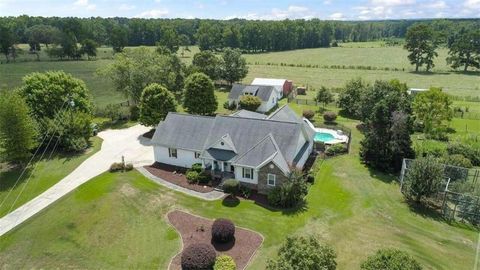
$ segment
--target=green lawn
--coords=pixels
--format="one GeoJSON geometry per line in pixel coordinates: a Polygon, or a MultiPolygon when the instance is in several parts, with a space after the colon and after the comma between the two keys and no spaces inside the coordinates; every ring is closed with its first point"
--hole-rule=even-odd
{"type": "MultiPolygon", "coordinates": [[[[377,174],[359,163],[358,150],[361,135],[354,127],[358,122],[340,118],[339,121],[353,129],[352,153],[318,163],[315,183],[307,196],[307,208],[303,211],[295,212],[270,211],[246,200],[234,207],[224,206],[221,201],[209,202],[186,196],[154,184],[135,171],[123,174],[103,174],[84,185],[10,233],[0,239],[0,261],[9,268],[110,268],[165,269],[171,257],[180,249],[180,238],[166,222],[165,215],[168,211],[178,208],[210,218],[225,217],[234,220],[236,224],[259,232],[265,236],[265,241],[249,269],[264,269],[266,260],[274,256],[285,235],[311,233],[317,235],[320,239],[333,245],[338,255],[338,269],[357,269],[362,260],[380,247],[394,247],[406,250],[418,259],[426,269],[473,269],[477,232],[460,225],[450,225],[433,215],[423,212],[412,211],[404,201],[393,176],[377,174]]],[[[302,106],[291,105],[295,111],[301,112],[302,106]]]]}
{"type": "MultiPolygon", "coordinates": [[[[100,149],[102,140],[97,137],[92,137],[92,147],[88,149],[86,153],[75,155],[59,154],[55,153],[49,160],[50,151],[45,152],[44,158],[40,161],[31,164],[16,186],[14,186],[23,170],[23,167],[15,169],[2,169],[0,166],[0,217],[8,213],[11,209],[15,209],[42,193],[66,176],[77,167],[85,160],[100,149]]],[[[38,155],[40,156],[43,151],[40,151],[38,155]]]]}

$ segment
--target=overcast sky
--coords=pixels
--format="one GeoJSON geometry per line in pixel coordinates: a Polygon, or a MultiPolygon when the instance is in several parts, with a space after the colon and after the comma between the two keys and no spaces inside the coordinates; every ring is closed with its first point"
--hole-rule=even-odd
{"type": "Polygon", "coordinates": [[[69,16],[88,17],[92,16],[109,17],[174,18],[203,18],[226,19],[235,18],[280,20],[281,19],[313,18],[343,20],[359,20],[413,18],[460,18],[480,18],[480,0],[354,0],[350,1],[338,0],[301,0],[297,1],[277,0],[172,0],[145,0],[141,1],[125,0],[0,0],[0,16],[16,16],[22,14],[44,16],[59,16],[64,17],[69,16]]]}

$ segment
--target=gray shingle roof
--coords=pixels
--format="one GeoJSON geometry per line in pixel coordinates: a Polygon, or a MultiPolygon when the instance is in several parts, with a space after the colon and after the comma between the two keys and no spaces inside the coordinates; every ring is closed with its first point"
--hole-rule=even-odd
{"type": "Polygon", "coordinates": [[[207,137],[210,131],[215,119],[214,117],[208,117],[174,113],[169,113],[164,121],[159,124],[152,139],[152,143],[166,146],[174,148],[202,151],[207,137]]]}
{"type": "Polygon", "coordinates": [[[210,146],[220,139],[223,135],[228,133],[237,150],[239,156],[249,150],[267,135],[271,133],[284,157],[288,163],[292,162],[295,156],[295,152],[297,147],[298,139],[301,134],[302,123],[284,122],[260,119],[245,118],[226,116],[217,116],[211,130],[204,147],[210,146]]]}
{"type": "Polygon", "coordinates": [[[303,122],[301,118],[288,106],[284,105],[268,116],[267,119],[270,119],[280,121],[295,122],[299,123],[303,122]]]}
{"type": "Polygon", "coordinates": [[[248,93],[252,95],[254,95],[258,97],[263,101],[268,101],[273,91],[275,90],[273,86],[251,85],[233,84],[232,88],[228,96],[228,99],[238,100],[244,93],[248,93]]]}
{"type": "Polygon", "coordinates": [[[246,110],[240,110],[230,115],[231,116],[247,118],[254,118],[261,119],[265,119],[267,116],[264,114],[259,113],[246,110]]]}
{"type": "Polygon", "coordinates": [[[238,155],[234,152],[229,150],[225,150],[219,149],[210,148],[203,152],[202,155],[203,158],[214,159],[221,161],[230,161],[236,157],[238,155]]]}

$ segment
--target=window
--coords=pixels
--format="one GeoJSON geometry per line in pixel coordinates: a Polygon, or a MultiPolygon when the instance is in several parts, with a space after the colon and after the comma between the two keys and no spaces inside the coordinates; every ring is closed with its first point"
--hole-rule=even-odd
{"type": "Polygon", "coordinates": [[[171,148],[167,149],[169,150],[169,157],[172,158],[177,158],[177,149],[171,148]]]}
{"type": "Polygon", "coordinates": [[[195,152],[194,154],[194,158],[197,159],[201,158],[200,157],[200,153],[199,152],[195,152]]]}
{"type": "Polygon", "coordinates": [[[249,168],[243,168],[243,178],[253,179],[253,169],[249,168]]]}
{"type": "Polygon", "coordinates": [[[276,182],[276,175],[274,174],[268,174],[267,177],[267,185],[271,186],[275,186],[276,182]]]}

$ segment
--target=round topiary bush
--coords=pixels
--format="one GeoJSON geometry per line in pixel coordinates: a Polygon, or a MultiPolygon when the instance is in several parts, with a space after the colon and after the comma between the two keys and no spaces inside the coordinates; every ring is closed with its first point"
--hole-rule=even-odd
{"type": "Polygon", "coordinates": [[[315,113],[313,110],[304,110],[303,113],[303,117],[310,120],[311,119],[314,117],[315,113]]]}
{"type": "Polygon", "coordinates": [[[338,115],[334,112],[328,111],[324,113],[323,117],[326,123],[327,122],[334,122],[336,120],[337,116],[338,115]]]}
{"type": "Polygon", "coordinates": [[[212,269],[215,263],[216,255],[216,251],[211,245],[203,243],[196,243],[189,246],[182,252],[181,259],[181,264],[182,270],[203,270],[212,269]]]}
{"type": "Polygon", "coordinates": [[[196,183],[198,182],[199,174],[198,172],[192,170],[188,170],[190,171],[187,171],[186,175],[185,175],[188,182],[189,183],[191,184],[196,183]]]}
{"type": "Polygon", "coordinates": [[[222,255],[218,257],[217,258],[215,262],[214,269],[215,270],[236,270],[236,265],[232,257],[227,255],[222,255]]]}
{"type": "Polygon", "coordinates": [[[219,243],[227,243],[233,240],[234,238],[235,230],[235,226],[233,222],[227,219],[216,219],[213,224],[212,227],[212,238],[214,242],[219,243]]]}

